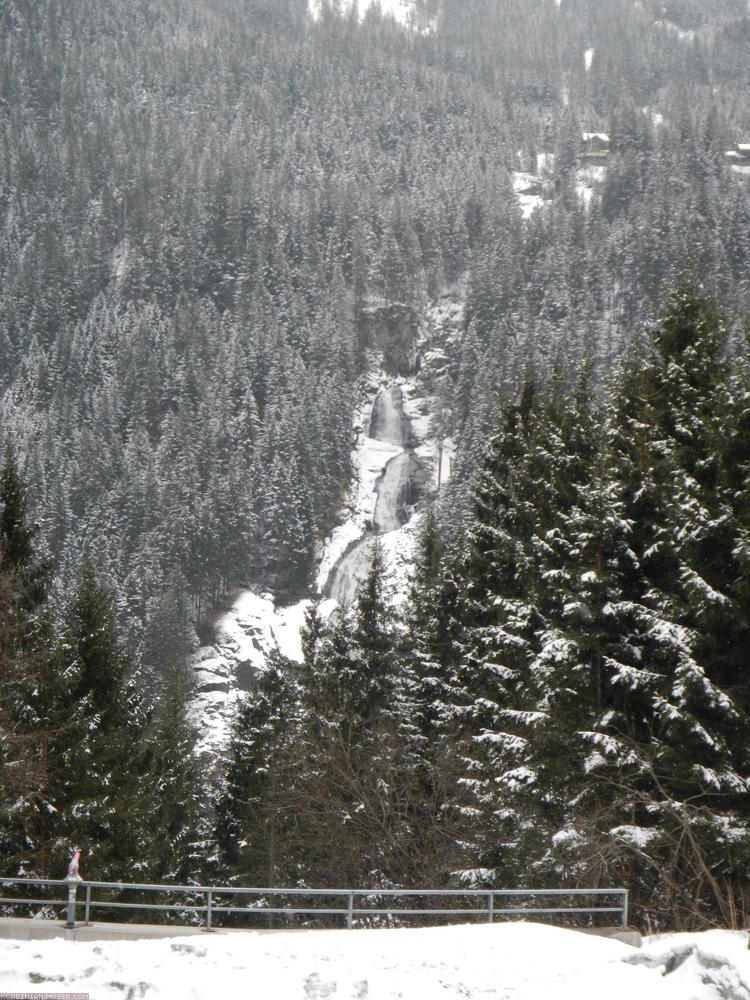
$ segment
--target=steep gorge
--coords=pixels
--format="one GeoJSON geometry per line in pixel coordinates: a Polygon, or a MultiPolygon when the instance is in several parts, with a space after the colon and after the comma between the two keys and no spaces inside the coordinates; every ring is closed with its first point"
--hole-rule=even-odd
{"type": "Polygon", "coordinates": [[[393,599],[401,602],[407,594],[423,504],[449,476],[453,443],[438,439],[438,384],[446,379],[450,356],[459,336],[462,323],[462,303],[457,293],[428,304],[409,330],[414,342],[404,346],[414,358],[409,375],[389,374],[384,359],[366,378],[363,402],[353,417],[357,438],[352,456],[355,475],[336,526],[322,544],[314,590],[310,597],[290,606],[277,606],[273,595],[261,588],[238,592],[227,610],[215,621],[213,642],[199,650],[192,659],[196,688],[191,714],[200,732],[199,752],[212,759],[225,743],[237,701],[250,689],[273,649],[294,660],[301,660],[300,632],[307,609],[316,601],[323,616],[352,601],[371,564],[373,541],[378,537],[393,599]]]}

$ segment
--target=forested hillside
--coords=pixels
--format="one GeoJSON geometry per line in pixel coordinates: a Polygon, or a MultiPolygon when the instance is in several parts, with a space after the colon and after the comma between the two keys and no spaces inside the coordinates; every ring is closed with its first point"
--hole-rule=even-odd
{"type": "Polygon", "coordinates": [[[371,883],[625,882],[634,889],[641,915],[662,923],[732,917],[747,887],[747,564],[748,380],[744,318],[749,315],[750,187],[723,154],[750,137],[750,13],[744,0],[707,4],[686,0],[419,0],[414,31],[380,14],[326,4],[314,18],[303,0],[12,0],[0,9],[0,429],[3,444],[0,649],[7,668],[0,709],[3,847],[14,866],[46,873],[58,869],[71,842],[87,842],[92,876],[139,864],[145,878],[371,883]],[[461,333],[446,364],[440,418],[459,445],[453,475],[428,516],[411,605],[395,616],[378,555],[353,607],[328,620],[310,616],[301,668],[276,657],[244,703],[213,802],[205,796],[183,724],[187,657],[223,595],[242,584],[294,598],[311,593],[316,559],[350,482],[354,415],[368,374],[388,366],[373,338],[373,316],[397,303],[419,315],[441,293],[463,308],[461,333]],[[607,162],[586,173],[583,133],[609,135],[607,162]],[[516,177],[528,176],[537,208],[522,210],[516,177]]]}
{"type": "MultiPolygon", "coordinates": [[[[298,592],[309,578],[318,533],[332,516],[347,477],[352,388],[368,347],[357,336],[357,306],[371,296],[413,301],[468,272],[467,334],[457,368],[491,370],[495,385],[530,357],[542,364],[584,356],[607,366],[655,301],[669,268],[690,254],[729,309],[746,310],[747,194],[724,167],[723,154],[747,130],[746,10],[726,3],[715,23],[688,42],[656,23],[655,11],[619,0],[556,3],[446,2],[433,34],[409,34],[371,11],[363,23],[328,12],[312,23],[302,2],[171,2],[122,4],[42,1],[4,7],[0,67],[2,102],[2,426],[22,454],[64,593],[70,593],[83,558],[92,558],[113,582],[121,623],[139,633],[161,591],[186,590],[204,611],[228,585],[250,580],[298,592]],[[601,197],[584,213],[573,180],[582,129],[610,131],[613,148],[601,197]],[[556,153],[549,204],[523,225],[508,172],[531,168],[541,152],[556,153]],[[594,49],[588,72],[583,52],[594,49]]],[[[457,418],[467,437],[487,408],[486,389],[462,381],[457,418]]],[[[678,4],[672,17],[687,26],[694,10],[678,4]]]]}

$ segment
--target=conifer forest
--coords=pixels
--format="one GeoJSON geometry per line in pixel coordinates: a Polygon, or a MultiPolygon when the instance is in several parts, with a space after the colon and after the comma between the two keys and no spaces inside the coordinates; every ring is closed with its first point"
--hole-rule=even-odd
{"type": "MultiPolygon", "coordinates": [[[[628,887],[634,924],[652,929],[742,926],[750,901],[750,15],[748,0],[284,0],[3,0],[0,24],[0,874],[61,878],[75,846],[86,878],[111,881],[327,888],[628,887]],[[396,517],[369,516],[358,566],[337,589],[320,581],[329,539],[346,530],[351,493],[363,481],[356,450],[378,421],[376,392],[420,383],[420,421],[412,414],[396,517]],[[195,671],[237,593],[270,594],[279,608],[305,602],[298,656],[277,643],[239,684],[235,665],[211,694],[231,719],[226,740],[202,747],[195,671]],[[384,533],[410,520],[415,549],[395,567],[384,533]],[[417,425],[440,449],[420,452],[417,425]]],[[[398,449],[381,428],[378,447],[398,449]]]]}

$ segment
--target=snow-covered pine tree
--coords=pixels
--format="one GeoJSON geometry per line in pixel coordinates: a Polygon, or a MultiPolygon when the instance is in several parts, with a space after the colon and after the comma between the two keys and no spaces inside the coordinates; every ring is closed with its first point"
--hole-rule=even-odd
{"type": "Polygon", "coordinates": [[[419,828],[421,743],[414,722],[414,678],[402,652],[403,637],[384,589],[382,555],[376,542],[369,571],[350,608],[341,608],[325,623],[312,613],[303,639],[304,659],[300,680],[302,700],[300,742],[304,763],[297,791],[299,825],[304,832],[302,854],[306,859],[310,878],[320,883],[391,885],[418,877],[425,864],[420,845],[426,844],[430,833],[419,828]]]}
{"type": "Polygon", "coordinates": [[[67,682],[67,709],[74,726],[56,749],[65,764],[56,802],[60,815],[58,848],[61,863],[71,844],[80,846],[89,877],[122,882],[124,872],[136,879],[140,871],[145,873],[153,805],[150,799],[148,782],[141,780],[150,765],[147,735],[148,715],[144,708],[139,676],[131,676],[131,661],[118,636],[112,596],[100,582],[91,563],[82,568],[78,590],[65,612],[58,654],[67,682]]]}
{"type": "MultiPolygon", "coordinates": [[[[409,606],[410,651],[413,656],[417,682],[417,696],[419,728],[434,750],[437,742],[447,739],[452,742],[451,734],[455,729],[454,718],[461,700],[456,665],[458,656],[455,645],[461,626],[456,613],[461,600],[453,564],[461,557],[447,552],[440,536],[434,512],[431,507],[426,514],[417,555],[409,606]]],[[[464,549],[460,538],[454,548],[458,554],[464,549]]]]}
{"type": "Polygon", "coordinates": [[[747,722],[737,702],[723,686],[733,671],[729,664],[747,628],[746,608],[729,596],[737,587],[741,533],[733,504],[737,495],[723,485],[735,475],[722,468],[722,427],[732,427],[733,404],[728,394],[721,325],[714,310],[693,281],[677,282],[653,334],[654,349],[627,365],[615,391],[611,444],[613,467],[629,528],[630,567],[622,577],[622,601],[612,606],[626,612],[628,644],[638,651],[637,670],[615,671],[610,684],[629,695],[620,715],[609,717],[608,733],[592,738],[602,756],[617,770],[610,787],[618,786],[622,821],[609,834],[622,844],[622,858],[629,857],[637,904],[649,908],[653,919],[684,924],[701,920],[713,913],[731,920],[732,896],[747,876],[744,857],[748,834],[745,800],[748,785],[747,722]]]}
{"type": "Polygon", "coordinates": [[[199,881],[205,868],[206,842],[209,837],[210,803],[206,796],[206,785],[195,755],[196,732],[187,715],[192,680],[188,666],[177,657],[166,669],[162,667],[158,694],[148,737],[149,771],[143,778],[148,790],[150,820],[146,837],[146,846],[144,879],[151,882],[183,884],[199,881]]]}
{"type": "Polygon", "coordinates": [[[532,814],[521,803],[523,789],[534,783],[536,775],[524,762],[534,716],[529,714],[529,667],[538,651],[544,620],[538,601],[538,564],[535,539],[544,538],[554,506],[554,456],[550,448],[549,421],[531,375],[526,379],[518,404],[506,405],[500,415],[500,426],[489,445],[474,498],[473,516],[468,531],[469,552],[459,584],[461,607],[456,616],[465,623],[457,642],[457,670],[461,693],[460,731],[465,752],[463,784],[474,802],[464,810],[468,838],[476,845],[473,867],[463,875],[468,880],[515,882],[525,870],[529,848],[522,842],[535,831],[532,814]]]}
{"type": "Polygon", "coordinates": [[[412,665],[411,697],[415,708],[413,741],[417,758],[420,795],[424,817],[420,822],[423,833],[429,836],[430,850],[422,852],[432,861],[432,879],[449,881],[453,872],[470,865],[470,839],[463,808],[473,811],[471,796],[459,782],[463,769],[464,752],[461,742],[461,719],[466,709],[467,693],[460,683],[458,673],[459,653],[456,644],[462,629],[460,618],[461,599],[458,566],[464,549],[462,537],[456,541],[453,552],[446,552],[433,511],[429,508],[421,534],[407,619],[408,632],[407,649],[412,665]]]}
{"type": "Polygon", "coordinates": [[[0,688],[0,847],[8,865],[15,871],[48,875],[50,870],[50,846],[55,824],[55,785],[59,764],[54,749],[56,734],[70,724],[61,710],[61,679],[51,649],[53,642],[51,620],[46,606],[50,575],[49,564],[38,556],[37,529],[30,518],[28,487],[19,470],[13,446],[7,441],[0,478],[0,665],[3,673],[0,688]]]}
{"type": "Polygon", "coordinates": [[[298,839],[298,826],[296,789],[305,772],[300,773],[298,706],[298,690],[289,663],[273,654],[258,679],[256,689],[239,704],[232,730],[225,780],[217,801],[215,839],[218,851],[219,878],[242,884],[283,884],[287,881],[295,882],[306,870],[298,839]]]}

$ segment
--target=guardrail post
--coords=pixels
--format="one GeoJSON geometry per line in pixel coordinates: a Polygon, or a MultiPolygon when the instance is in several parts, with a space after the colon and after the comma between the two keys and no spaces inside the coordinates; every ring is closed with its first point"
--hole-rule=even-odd
{"type": "Polygon", "coordinates": [[[349,892],[348,897],[347,924],[347,929],[352,929],[353,925],[354,894],[349,892]]]}
{"type": "Polygon", "coordinates": [[[488,922],[491,923],[493,922],[494,910],[494,894],[491,890],[488,894],[488,922]]]}
{"type": "Polygon", "coordinates": [[[627,920],[628,916],[629,900],[629,890],[625,888],[623,895],[622,920],[622,927],[627,928],[628,924],[627,920]]]}
{"type": "Polygon", "coordinates": [[[85,902],[84,917],[84,921],[87,925],[89,922],[90,909],[91,895],[91,886],[87,884],[85,888],[85,902]]]}
{"type": "Polygon", "coordinates": [[[208,889],[206,895],[206,928],[209,932],[212,928],[212,893],[211,889],[208,889]]]}
{"type": "Polygon", "coordinates": [[[66,928],[74,928],[75,924],[75,912],[76,894],[78,886],[83,880],[77,876],[70,876],[65,879],[65,883],[67,887],[67,913],[66,928]]]}

